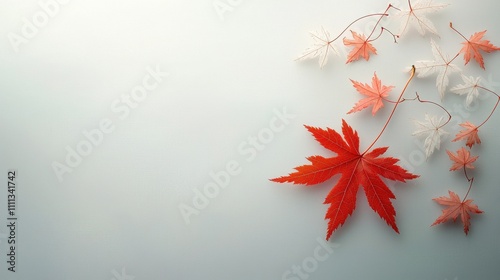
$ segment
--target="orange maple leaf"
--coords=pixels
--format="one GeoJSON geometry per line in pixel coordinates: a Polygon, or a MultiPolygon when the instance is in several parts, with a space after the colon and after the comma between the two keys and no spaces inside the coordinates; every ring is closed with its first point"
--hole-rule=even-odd
{"type": "Polygon", "coordinates": [[[461,127],[465,128],[465,130],[461,130],[455,137],[452,141],[455,142],[464,139],[466,139],[466,144],[470,149],[474,144],[478,144],[482,143],[478,135],[478,128],[473,124],[467,121],[458,125],[462,126],[461,127]]]}
{"type": "Polygon", "coordinates": [[[370,56],[370,52],[377,55],[376,50],[370,42],[366,39],[364,35],[351,31],[354,40],[343,38],[343,42],[345,46],[355,46],[348,55],[348,59],[346,64],[358,60],[361,56],[368,61],[370,56]]]}
{"type": "Polygon", "coordinates": [[[449,190],[449,197],[441,196],[443,197],[433,198],[433,200],[442,205],[448,206],[444,210],[443,208],[442,213],[431,226],[446,222],[451,219],[455,222],[459,215],[464,226],[464,231],[467,236],[469,230],[470,224],[470,213],[480,214],[484,212],[479,209],[477,205],[473,204],[473,200],[469,199],[462,201],[457,194],[449,190]]]}
{"type": "Polygon", "coordinates": [[[489,40],[481,40],[486,32],[486,30],[483,31],[474,33],[469,39],[462,43],[464,45],[459,53],[464,53],[465,66],[470,61],[471,57],[475,59],[481,68],[485,69],[483,56],[479,51],[481,50],[487,53],[490,53],[494,51],[500,50],[500,48],[491,44],[489,40]]]}
{"type": "Polygon", "coordinates": [[[479,156],[477,156],[471,157],[469,151],[462,147],[458,150],[457,150],[456,154],[447,150],[447,153],[451,161],[452,159],[453,164],[449,171],[452,171],[464,168],[474,169],[475,168],[472,163],[476,161],[479,156]]]}
{"type": "Polygon", "coordinates": [[[358,92],[368,97],[366,97],[357,102],[353,108],[347,113],[349,114],[355,112],[360,111],[368,107],[373,104],[372,115],[375,115],[378,110],[383,107],[383,100],[390,94],[388,94],[395,86],[386,86],[381,84],[381,80],[377,76],[375,72],[372,81],[372,85],[365,84],[355,81],[351,79],[352,84],[358,92]]]}

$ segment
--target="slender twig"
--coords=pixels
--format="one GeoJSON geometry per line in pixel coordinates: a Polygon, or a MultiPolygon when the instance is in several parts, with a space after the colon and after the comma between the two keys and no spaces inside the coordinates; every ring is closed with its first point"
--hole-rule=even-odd
{"type": "Polygon", "coordinates": [[[413,64],[410,76],[407,81],[396,102],[387,120],[382,129],[378,135],[375,139],[370,145],[362,154],[364,154],[370,150],[378,140],[381,136],[387,127],[395,112],[395,111],[401,100],[403,95],[407,88],[409,84],[413,78],[415,74],[415,67],[413,64]]]}
{"type": "Polygon", "coordinates": [[[353,24],[365,18],[373,16],[379,16],[383,17],[384,16],[388,16],[388,14],[386,13],[375,13],[373,14],[369,14],[361,17],[357,19],[352,22],[336,37],[328,42],[329,44],[335,41],[341,37],[353,24]]]}
{"type": "Polygon", "coordinates": [[[463,203],[464,203],[466,199],[469,194],[472,187],[473,181],[474,181],[474,177],[471,178],[467,180],[470,182],[469,187],[466,194],[463,199],[462,202],[463,203]]]}
{"type": "Polygon", "coordinates": [[[453,27],[452,21],[451,23],[450,21],[449,25],[452,30],[453,30],[463,38],[464,40],[469,41],[463,34],[453,27]]]}
{"type": "Polygon", "coordinates": [[[452,117],[448,110],[446,109],[441,105],[433,101],[427,100],[422,100],[416,91],[416,98],[419,102],[424,103],[429,103],[439,107],[443,110],[445,111],[448,116],[448,120],[445,123],[438,127],[438,129],[443,127],[451,121],[452,117]]]}
{"type": "Polygon", "coordinates": [[[479,125],[476,127],[478,128],[485,124],[491,117],[495,111],[498,106],[498,105],[500,102],[500,96],[495,92],[484,87],[476,85],[476,87],[487,91],[497,96],[497,101],[487,118],[479,125]]]}
{"type": "Polygon", "coordinates": [[[464,175],[467,180],[468,181],[470,182],[473,178],[474,177],[470,177],[468,176],[466,166],[464,165],[463,167],[464,175]]]}
{"type": "MultiPolygon", "coordinates": [[[[366,40],[368,41],[373,34],[376,28],[379,24],[383,17],[384,16],[380,16],[380,17],[377,21],[371,32],[368,36],[366,40]]],[[[384,10],[384,14],[388,15],[387,12],[392,6],[392,4],[389,4],[385,11],[384,10]]]]}
{"type": "Polygon", "coordinates": [[[394,43],[397,43],[397,38],[399,38],[399,35],[396,35],[394,34],[389,30],[384,27],[381,27],[381,30],[378,36],[373,39],[367,40],[367,42],[372,42],[380,38],[383,33],[383,31],[385,31],[392,35],[394,40],[394,43]]]}
{"type": "Polygon", "coordinates": [[[458,53],[450,60],[445,64],[448,66],[449,66],[449,64],[455,60],[460,54],[460,52],[458,53]]]}

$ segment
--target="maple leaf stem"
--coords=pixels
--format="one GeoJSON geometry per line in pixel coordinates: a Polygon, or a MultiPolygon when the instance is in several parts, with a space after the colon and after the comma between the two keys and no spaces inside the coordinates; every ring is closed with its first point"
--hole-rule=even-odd
{"type": "MultiPolygon", "coordinates": [[[[328,42],[329,44],[335,41],[341,37],[352,25],[361,20],[368,17],[374,16],[378,16],[382,17],[377,21],[377,23],[374,28],[375,29],[378,24],[379,23],[381,18],[385,16],[388,16],[387,11],[392,6],[390,3],[389,5],[385,12],[383,13],[379,13],[369,14],[361,17],[357,19],[352,22],[336,37],[328,42]]],[[[373,31],[372,32],[373,34],[373,31]]]]}
{"type": "Polygon", "coordinates": [[[381,30],[378,36],[373,39],[369,40],[366,41],[368,42],[372,42],[378,39],[382,36],[383,32],[384,31],[385,31],[392,35],[394,40],[394,43],[397,43],[397,38],[399,38],[399,36],[394,34],[389,30],[384,27],[381,27],[381,30]]]}
{"type": "Polygon", "coordinates": [[[453,25],[451,21],[449,24],[450,28],[456,32],[458,34],[465,40],[468,42],[470,41],[463,35],[463,34],[453,27],[453,25]]]}
{"type": "Polygon", "coordinates": [[[489,92],[493,94],[499,98],[500,98],[500,96],[495,92],[489,89],[482,86],[476,85],[476,87],[484,90],[489,92]]]}
{"type": "MultiPolygon", "coordinates": [[[[374,34],[376,27],[377,27],[384,16],[388,16],[387,11],[392,7],[392,3],[391,5],[390,3],[384,12],[377,21],[371,32],[366,39],[368,41],[373,41],[376,39],[370,40],[369,40],[372,35],[374,34]]],[[[384,29],[383,26],[380,35],[375,39],[379,38],[382,33],[384,29]]]]}
{"type": "Polygon", "coordinates": [[[500,102],[500,98],[497,94],[497,103],[496,101],[495,105],[490,113],[486,119],[479,125],[478,125],[476,129],[480,127],[486,123],[491,117],[495,111],[498,106],[498,105],[500,102]]]}
{"type": "Polygon", "coordinates": [[[409,84],[413,78],[415,74],[415,67],[413,64],[410,76],[400,94],[387,120],[382,129],[376,138],[362,154],[363,155],[371,149],[381,136],[387,127],[394,114],[397,107],[401,102],[403,96],[409,84]]]}
{"type": "Polygon", "coordinates": [[[468,182],[470,182],[473,178],[472,176],[472,178],[468,176],[467,171],[466,165],[464,165],[463,168],[464,174],[468,182]]]}
{"type": "Polygon", "coordinates": [[[381,98],[386,102],[394,104],[398,103],[402,103],[406,101],[412,100],[414,99],[410,99],[402,98],[399,102],[387,99],[388,98],[381,98]]]}
{"type": "Polygon", "coordinates": [[[473,184],[474,178],[474,177],[470,178],[471,179],[467,178],[467,180],[470,182],[469,187],[466,194],[463,199],[462,202],[463,203],[464,203],[468,195],[469,194],[473,184]]]}
{"type": "MultiPolygon", "coordinates": [[[[452,117],[448,110],[441,105],[435,102],[428,100],[422,100],[417,92],[416,93],[416,100],[417,100],[421,103],[429,103],[439,107],[443,110],[445,111],[448,116],[448,120],[440,126],[435,129],[437,129],[441,128],[448,124],[451,121],[452,117]]],[[[415,100],[414,98],[413,100],[415,100]]]]}
{"type": "Polygon", "coordinates": [[[482,86],[476,85],[476,87],[484,90],[489,92],[493,94],[497,97],[497,101],[492,110],[486,119],[479,125],[476,127],[478,128],[485,124],[491,117],[497,108],[499,103],[500,103],[500,96],[495,92],[489,89],[482,86]]]}
{"type": "Polygon", "coordinates": [[[456,54],[451,60],[446,63],[446,65],[450,65],[460,54],[460,52],[456,54]]]}

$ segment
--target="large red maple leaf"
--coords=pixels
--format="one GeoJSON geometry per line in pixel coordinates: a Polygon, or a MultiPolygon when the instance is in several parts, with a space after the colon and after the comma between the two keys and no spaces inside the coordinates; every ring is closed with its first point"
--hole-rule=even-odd
{"type": "Polygon", "coordinates": [[[395,230],[399,233],[395,220],[396,212],[390,200],[396,197],[380,177],[403,182],[419,177],[410,173],[396,164],[400,160],[390,157],[379,157],[387,151],[388,147],[382,147],[360,153],[359,148],[359,134],[342,119],[342,131],[343,137],[337,132],[331,128],[323,129],[309,126],[305,126],[322,146],[336,153],[338,156],[327,158],[317,155],[306,158],[312,163],[297,167],[296,171],[286,176],[271,179],[271,181],[283,183],[288,182],[299,184],[312,185],[322,183],[337,174],[341,174],[340,179],[327,196],[324,203],[330,205],[324,218],[329,220],[326,239],[328,240],[336,229],[344,224],[345,220],[354,212],[356,201],[356,195],[360,185],[362,185],[371,208],[395,230]]]}

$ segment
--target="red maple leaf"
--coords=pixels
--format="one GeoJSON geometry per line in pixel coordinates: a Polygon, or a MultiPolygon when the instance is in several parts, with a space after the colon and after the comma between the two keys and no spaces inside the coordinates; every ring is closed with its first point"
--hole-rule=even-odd
{"type": "Polygon", "coordinates": [[[483,31],[474,33],[469,39],[462,43],[464,45],[460,51],[460,53],[464,53],[464,59],[466,65],[470,60],[472,56],[483,69],[485,69],[483,56],[479,51],[483,51],[489,53],[495,51],[500,50],[500,48],[491,44],[489,40],[481,40],[486,32],[486,30],[483,31]]]}
{"type": "Polygon", "coordinates": [[[355,46],[348,55],[348,59],[346,63],[349,63],[358,60],[361,56],[368,61],[370,56],[370,52],[376,55],[376,50],[370,42],[366,39],[364,35],[351,31],[353,38],[353,40],[348,39],[344,38],[343,42],[345,46],[355,46]]]}
{"type": "Polygon", "coordinates": [[[482,143],[478,135],[478,127],[473,124],[467,121],[458,125],[462,126],[461,127],[465,128],[465,130],[461,130],[455,137],[452,141],[455,142],[464,139],[466,140],[466,144],[470,149],[474,144],[478,144],[482,143]]]}
{"type": "Polygon", "coordinates": [[[312,163],[294,168],[297,171],[278,178],[271,179],[271,181],[283,183],[288,182],[296,184],[312,185],[322,183],[338,173],[342,175],[325,199],[324,204],[330,204],[324,219],[329,219],[328,228],[326,239],[328,240],[336,229],[344,224],[349,215],[354,212],[356,201],[356,195],[360,185],[362,185],[371,208],[395,230],[399,233],[395,220],[396,212],[390,200],[396,198],[380,177],[403,182],[409,179],[417,178],[418,176],[410,173],[396,164],[400,160],[390,157],[379,157],[387,151],[388,147],[382,147],[360,153],[358,133],[351,128],[346,122],[342,119],[342,131],[343,137],[333,129],[327,128],[326,130],[309,126],[305,126],[322,146],[336,153],[338,156],[327,158],[317,155],[306,158],[312,163]]]}
{"type": "Polygon", "coordinates": [[[373,105],[372,111],[372,115],[375,115],[378,110],[383,107],[383,100],[389,96],[389,92],[395,87],[393,86],[386,86],[381,84],[381,80],[377,76],[375,72],[372,81],[372,85],[365,84],[355,81],[351,79],[352,84],[358,92],[368,97],[366,97],[357,102],[353,108],[347,113],[349,114],[355,112],[360,111],[372,105],[373,105]]]}
{"type": "Polygon", "coordinates": [[[463,168],[474,169],[473,163],[477,160],[478,156],[471,157],[469,151],[462,147],[456,152],[458,153],[455,154],[447,150],[447,153],[449,157],[453,162],[453,164],[451,168],[450,167],[450,171],[453,171],[458,170],[463,168]]]}
{"type": "Polygon", "coordinates": [[[473,200],[469,199],[462,201],[457,194],[449,190],[449,197],[441,196],[443,197],[434,198],[433,200],[442,205],[448,206],[442,210],[442,215],[437,218],[435,222],[431,226],[446,222],[451,219],[455,222],[459,215],[464,226],[464,231],[467,236],[469,230],[470,224],[470,213],[474,213],[479,214],[484,212],[479,209],[477,205],[473,204],[473,200]]]}

